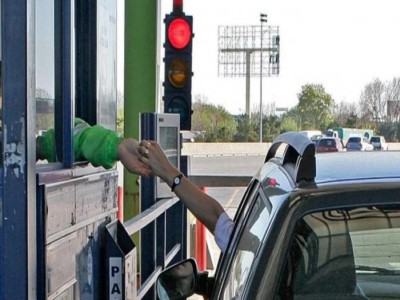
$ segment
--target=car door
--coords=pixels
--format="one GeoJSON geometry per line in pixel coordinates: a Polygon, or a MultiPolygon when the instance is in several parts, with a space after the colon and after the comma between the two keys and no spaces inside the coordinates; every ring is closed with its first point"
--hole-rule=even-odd
{"type": "Polygon", "coordinates": [[[263,180],[254,180],[251,188],[237,214],[235,218],[235,227],[227,250],[218,268],[216,278],[216,285],[211,299],[247,299],[249,284],[254,276],[254,264],[257,264],[258,256],[260,247],[264,242],[270,225],[270,221],[273,217],[274,213],[274,208],[270,200],[268,193],[280,196],[285,193],[285,188],[292,189],[284,175],[274,163],[260,170],[263,180]]]}
{"type": "MultiPolygon", "coordinates": [[[[245,254],[244,250],[238,249],[245,244],[245,240],[254,247],[257,243],[257,236],[251,236],[250,233],[251,227],[246,227],[247,221],[249,217],[249,212],[256,206],[256,210],[261,214],[266,215],[262,212],[262,208],[259,201],[258,190],[261,183],[255,178],[245,194],[245,195],[234,219],[235,225],[229,244],[225,253],[221,255],[216,274],[216,282],[211,299],[223,299],[227,297],[226,299],[234,299],[240,294],[240,290],[244,279],[249,270],[251,263],[254,258],[251,254],[245,254]],[[242,268],[231,274],[231,266],[233,265],[239,268],[238,264],[238,260],[242,260],[242,268]],[[242,235],[247,237],[241,240],[242,235]]],[[[254,213],[251,218],[255,218],[254,213]]]]}

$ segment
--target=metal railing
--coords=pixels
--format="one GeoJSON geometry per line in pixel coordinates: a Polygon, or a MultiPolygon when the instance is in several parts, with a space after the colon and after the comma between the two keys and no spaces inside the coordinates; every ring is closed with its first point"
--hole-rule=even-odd
{"type": "MultiPolygon", "coordinates": [[[[147,227],[159,223],[154,227],[158,227],[155,231],[157,236],[153,242],[150,241],[150,245],[142,243],[141,248],[141,256],[145,255],[148,256],[152,253],[157,252],[157,255],[149,262],[155,266],[151,272],[138,287],[135,293],[137,299],[156,299],[155,290],[155,283],[158,276],[164,268],[170,264],[176,259],[180,260],[183,258],[177,254],[181,253],[185,253],[188,241],[180,240],[175,233],[169,232],[167,237],[167,223],[171,220],[186,220],[186,215],[182,215],[182,210],[186,211],[179,199],[175,197],[173,198],[159,200],[139,214],[123,223],[126,232],[131,235],[141,232],[147,227]],[[166,245],[169,239],[170,246],[166,245]],[[160,252],[160,247],[165,249],[160,252]]],[[[192,175],[188,178],[199,187],[224,187],[247,186],[252,177],[248,176],[200,176],[192,175]]],[[[185,232],[184,227],[181,232],[185,232]]],[[[187,236],[186,232],[184,236],[187,236]]]]}

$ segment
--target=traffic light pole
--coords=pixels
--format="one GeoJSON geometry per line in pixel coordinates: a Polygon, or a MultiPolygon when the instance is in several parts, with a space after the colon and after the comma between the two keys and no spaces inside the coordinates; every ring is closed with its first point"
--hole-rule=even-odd
{"type": "Polygon", "coordinates": [[[183,12],[183,0],[173,0],[173,14],[176,15],[181,15],[185,14],[183,12]]]}

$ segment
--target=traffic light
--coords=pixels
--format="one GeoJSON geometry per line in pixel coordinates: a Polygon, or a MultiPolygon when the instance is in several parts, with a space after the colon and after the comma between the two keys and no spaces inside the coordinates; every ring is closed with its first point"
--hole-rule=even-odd
{"type": "Polygon", "coordinates": [[[164,86],[164,113],[175,113],[180,114],[180,126],[181,130],[191,130],[191,120],[192,110],[191,89],[192,67],[192,40],[193,36],[192,27],[192,16],[187,16],[182,13],[166,14],[165,21],[165,42],[164,46],[165,50],[164,63],[165,67],[164,86]]]}

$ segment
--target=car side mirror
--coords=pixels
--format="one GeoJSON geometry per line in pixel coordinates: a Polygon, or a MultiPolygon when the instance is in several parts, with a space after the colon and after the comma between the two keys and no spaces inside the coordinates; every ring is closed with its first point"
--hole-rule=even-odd
{"type": "Polygon", "coordinates": [[[157,293],[159,300],[167,300],[171,299],[175,300],[179,299],[183,299],[190,296],[194,294],[196,290],[197,272],[198,274],[197,265],[194,259],[189,258],[170,267],[164,270],[159,276],[156,283],[157,293]]]}

